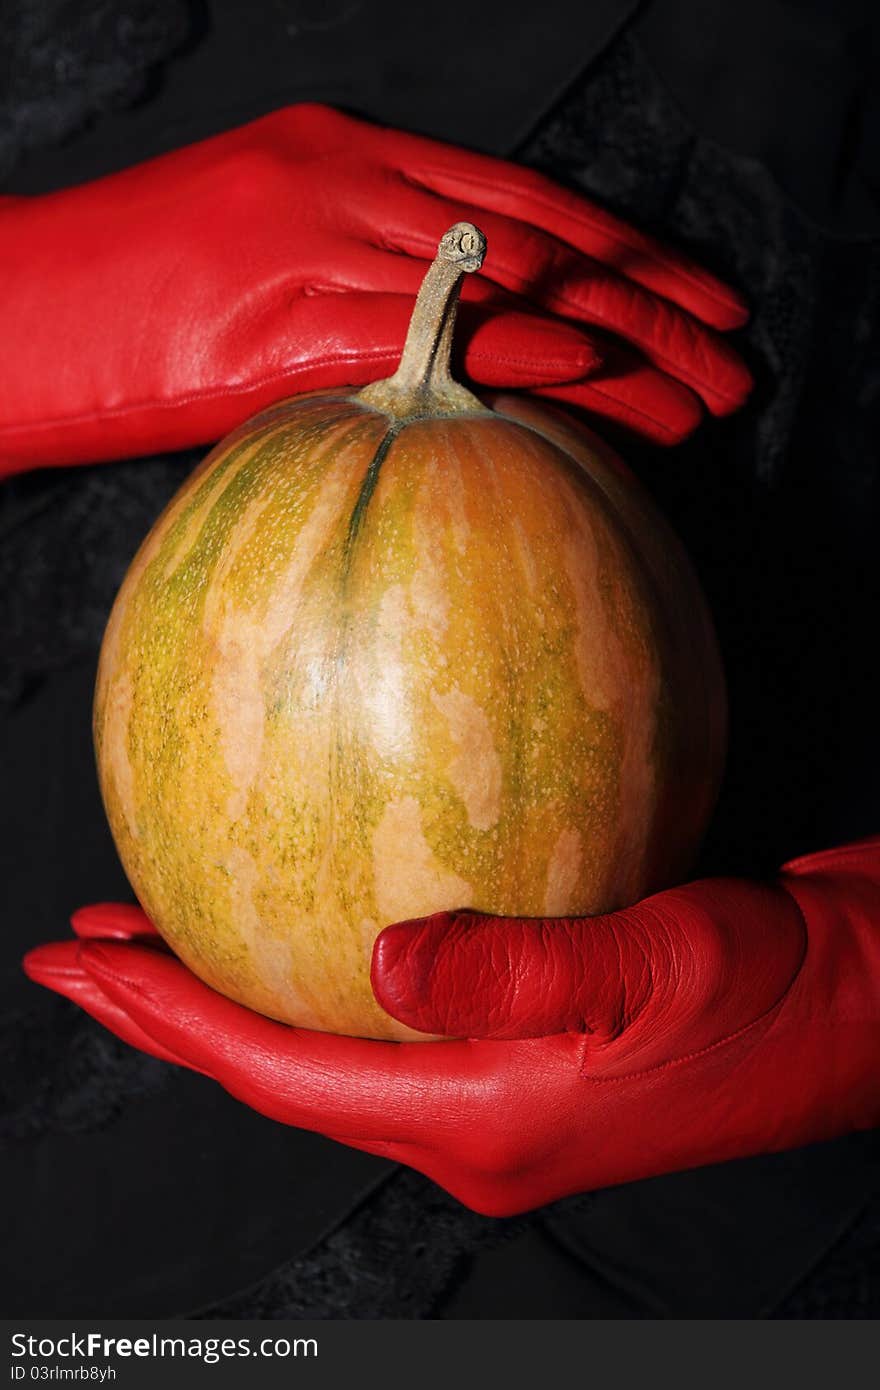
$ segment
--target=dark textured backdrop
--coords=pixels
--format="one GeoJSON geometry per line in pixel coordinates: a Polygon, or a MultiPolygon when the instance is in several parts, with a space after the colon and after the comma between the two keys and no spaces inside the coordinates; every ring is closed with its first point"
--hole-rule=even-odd
{"type": "MultiPolygon", "coordinates": [[[[7,0],[0,36],[0,188],[35,193],[102,173],[295,99],[320,96],[402,125],[464,141],[462,110],[477,143],[535,165],[691,251],[744,290],[756,310],[742,343],[759,382],[751,406],[670,455],[624,445],[629,459],[681,532],[698,566],[716,616],[731,687],[732,735],[728,775],[701,869],[726,872],[768,872],[784,857],[878,830],[880,754],[873,661],[877,620],[880,229],[876,33],[873,6],[672,0],[590,6],[546,0],[538,30],[525,12],[488,0],[472,32],[437,32],[428,66],[411,7],[392,3],[52,3],[7,0]]],[[[0,741],[3,775],[2,1151],[7,1312],[35,1315],[169,1313],[383,1317],[867,1316],[880,1314],[880,1149],[876,1134],[594,1194],[511,1222],[476,1218],[419,1176],[254,1116],[208,1082],[133,1053],[71,1007],[24,982],[17,961],[28,945],[63,934],[70,909],[88,900],[130,896],[105,827],[91,764],[89,710],[98,642],[117,585],[143,533],[195,461],[191,454],[32,474],[0,485],[0,741]]]]}

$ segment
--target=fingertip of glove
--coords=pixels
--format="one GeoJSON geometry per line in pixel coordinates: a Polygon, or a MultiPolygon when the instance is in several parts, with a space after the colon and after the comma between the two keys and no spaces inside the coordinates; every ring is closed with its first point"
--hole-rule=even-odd
{"type": "Polygon", "coordinates": [[[63,969],[69,969],[71,962],[70,943],[47,943],[31,949],[24,956],[21,963],[23,972],[33,983],[44,984],[63,969]]]}
{"type": "Polygon", "coordinates": [[[400,922],[387,927],[380,933],[374,944],[370,973],[373,990],[378,1002],[398,1020],[422,1031],[443,1031],[438,1020],[429,1017],[436,980],[434,973],[440,945],[468,914],[461,912],[440,912],[428,917],[400,922]]]}
{"type": "Polygon", "coordinates": [[[574,363],[580,377],[585,377],[598,372],[604,367],[605,358],[600,349],[594,345],[584,342],[579,346],[574,355],[574,363]]]}
{"type": "MultiPolygon", "coordinates": [[[[398,1002],[405,1006],[412,989],[414,965],[417,960],[419,942],[431,918],[402,921],[386,927],[374,941],[370,971],[371,984],[378,1000],[389,1012],[393,1012],[398,1002]]],[[[416,965],[416,973],[422,973],[416,965]]]]}
{"type": "Polygon", "coordinates": [[[707,396],[707,404],[712,414],[722,417],[736,412],[746,404],[754,388],[755,382],[754,377],[750,369],[741,357],[734,355],[727,364],[723,384],[723,392],[716,392],[707,396]]]}
{"type": "Polygon", "coordinates": [[[723,298],[719,301],[724,305],[717,325],[722,331],[735,331],[747,325],[751,316],[750,306],[744,296],[736,289],[725,284],[723,298]]]}
{"type": "Polygon", "coordinates": [[[157,938],[156,930],[138,905],[114,902],[93,903],[80,908],[71,915],[71,924],[77,936],[83,939],[104,939],[129,940],[133,938],[157,938]]]}
{"type": "Polygon", "coordinates": [[[689,294],[686,300],[676,298],[678,302],[706,324],[723,333],[736,331],[747,324],[751,316],[750,306],[742,292],[700,267],[696,267],[696,281],[692,272],[689,277],[692,289],[696,290],[696,298],[689,294]]]}
{"type": "Polygon", "coordinates": [[[563,322],[552,320],[548,322],[538,320],[534,326],[530,325],[530,336],[536,340],[542,336],[546,339],[543,349],[538,351],[533,350],[533,374],[551,384],[555,382],[575,382],[586,376],[599,372],[605,364],[606,356],[600,344],[582,329],[563,322]]]}
{"type": "Polygon", "coordinates": [[[525,389],[576,382],[602,371],[606,358],[601,346],[581,330],[561,321],[546,321],[535,315],[527,315],[517,312],[492,312],[491,307],[469,304],[472,322],[470,336],[465,345],[464,363],[476,382],[509,389],[525,389]]]}

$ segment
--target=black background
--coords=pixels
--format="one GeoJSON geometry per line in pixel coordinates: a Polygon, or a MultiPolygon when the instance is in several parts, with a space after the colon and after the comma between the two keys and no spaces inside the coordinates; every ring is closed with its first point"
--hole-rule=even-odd
{"type": "MultiPolygon", "coordinates": [[[[488,0],[468,15],[391,3],[286,3],[29,4],[15,0],[0,39],[0,168],[5,192],[37,193],[89,178],[299,99],[324,99],[385,121],[533,163],[689,249],[746,291],[756,313],[740,344],[757,375],[755,398],[738,419],[712,423],[674,455],[621,445],[688,543],[715,611],[731,686],[732,728],[728,774],[700,869],[713,872],[769,873],[783,858],[878,830],[877,611],[880,170],[878,166],[877,27],[873,4],[686,1],[518,6],[488,0]]],[[[92,766],[89,711],[98,643],[116,587],[150,521],[195,463],[196,454],[32,474],[0,485],[3,650],[0,671],[4,965],[2,978],[4,1310],[31,1315],[157,1315],[205,1309],[245,1316],[451,1317],[862,1316],[880,1311],[877,1136],[656,1180],[562,1204],[517,1222],[474,1218],[417,1175],[261,1119],[210,1084],[135,1053],[23,979],[17,961],[28,946],[63,935],[70,910],[86,901],[130,897],[103,819],[92,766]]]]}

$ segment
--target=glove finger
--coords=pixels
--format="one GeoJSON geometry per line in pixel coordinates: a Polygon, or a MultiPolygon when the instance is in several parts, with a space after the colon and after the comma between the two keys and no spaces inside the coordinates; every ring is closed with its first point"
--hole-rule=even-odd
{"type": "Polygon", "coordinates": [[[70,918],[76,936],[86,939],[142,940],[158,944],[164,943],[150,920],[139,906],[125,903],[108,902],[87,905],[75,911],[70,918]]]}
{"type": "MultiPolygon", "coordinates": [[[[466,375],[476,384],[487,387],[508,386],[513,389],[529,389],[546,385],[580,381],[600,371],[604,365],[605,349],[587,331],[566,321],[505,304],[495,292],[480,303],[464,298],[459,308],[457,333],[460,342],[456,351],[466,375]]],[[[406,301],[407,326],[412,303],[406,301]]]]}
{"type": "Polygon", "coordinates": [[[125,1042],[160,1059],[197,1070],[192,1064],[157,1042],[146,1033],[126,1014],[125,1010],[106,996],[94,978],[84,970],[79,960],[79,947],[77,942],[50,943],[36,948],[24,956],[23,969],[31,980],[72,1001],[125,1042]]]}
{"type": "Polygon", "coordinates": [[[776,1004],[799,968],[803,951],[803,923],[792,900],[775,888],[732,880],[710,880],[658,894],[627,910],[599,916],[569,919],[516,919],[457,912],[394,925],[381,932],[374,947],[371,979],[377,999],[390,1014],[413,1028],[447,1035],[494,1039],[530,1038],[563,1032],[588,1033],[592,1047],[611,1043],[627,1030],[629,1063],[638,1054],[642,1066],[670,1060],[684,1038],[689,1052],[709,1046],[759,1017],[776,1004]],[[773,922],[773,950],[767,948],[767,921],[773,922]]]}
{"type": "MultiPolygon", "coordinates": [[[[395,280],[412,274],[406,258],[433,258],[438,238],[450,220],[475,220],[486,235],[489,248],[481,273],[507,290],[552,313],[594,325],[632,344],[656,366],[695,390],[713,414],[724,415],[742,406],[752,387],[752,377],[736,350],[717,332],[677,306],[599,262],[581,254],[540,229],[466,204],[433,202],[411,187],[394,203],[396,220],[374,228],[372,233],[390,253],[388,269],[370,268],[373,281],[396,289],[395,280]]],[[[362,268],[367,269],[372,258],[366,257],[362,268]]]]}
{"type": "Polygon", "coordinates": [[[635,354],[606,343],[602,347],[605,354],[604,366],[582,382],[533,388],[534,394],[571,404],[622,426],[633,433],[661,446],[676,445],[691,435],[703,419],[704,410],[697,396],[685,386],[653,367],[635,354]]]}
{"type": "Polygon", "coordinates": [[[414,1019],[440,1021],[438,1031],[446,1035],[498,1039],[543,1036],[553,1033],[594,1031],[596,1024],[586,1022],[592,1001],[584,989],[584,978],[588,971],[581,920],[494,918],[462,910],[395,924],[382,930],[374,946],[371,971],[373,991],[384,1009],[410,1026],[422,1028],[414,1019]]]}
{"type": "MultiPolygon", "coordinates": [[[[457,349],[465,374],[477,385],[525,389],[548,384],[578,381],[601,367],[605,353],[583,329],[562,320],[512,307],[515,299],[481,288],[477,302],[465,301],[461,306],[457,349]]],[[[310,344],[308,352],[288,366],[284,385],[291,393],[347,385],[360,386],[393,372],[398,365],[412,311],[412,297],[401,293],[378,293],[359,289],[345,290],[342,295],[337,291],[316,293],[300,303],[295,311],[292,338],[310,344]]]]}
{"type": "Polygon", "coordinates": [[[857,841],[822,851],[813,852],[788,861],[782,867],[781,874],[795,877],[839,871],[850,871],[858,874],[863,871],[870,873],[875,872],[874,868],[880,847],[880,836],[870,836],[857,841]]]}
{"type": "Polygon", "coordinates": [[[692,259],[676,251],[536,171],[488,156],[468,152],[426,137],[376,127],[331,108],[305,102],[267,119],[275,125],[283,120],[288,137],[308,151],[342,152],[357,148],[370,148],[379,163],[387,163],[390,143],[408,185],[455,202],[467,202],[475,208],[534,225],[583,253],[619,270],[622,274],[677,304],[701,320],[723,331],[740,327],[748,317],[748,307],[740,294],[692,259]]]}
{"type": "Polygon", "coordinates": [[[651,237],[535,171],[480,156],[469,157],[466,169],[460,159],[428,158],[418,161],[408,176],[421,182],[425,189],[449,199],[467,201],[476,208],[536,226],[580,252],[608,266],[717,329],[727,331],[740,327],[748,320],[748,306],[741,295],[695,261],[651,237]]]}
{"type": "Polygon", "coordinates": [[[491,1102],[494,1059],[461,1043],[391,1043],[344,1037],[290,1027],[254,1013],[210,989],[175,959],[138,945],[89,944],[81,946],[81,962],[106,995],[156,1044],[219,1081],[229,1092],[262,1113],[281,1122],[325,1133],[356,1135],[361,1143],[417,1142],[431,1129],[436,1113],[450,1114],[448,1139],[458,1125],[466,1131],[475,1109],[491,1102]],[[432,1104],[426,1108],[425,1095],[432,1095],[432,1104]]]}
{"type": "Polygon", "coordinates": [[[226,1000],[195,979],[178,961],[139,945],[66,942],[31,951],[25,965],[31,978],[70,998],[126,1042],[150,1054],[209,1076],[240,1100],[277,1121],[313,1130],[350,1146],[417,1168],[469,1206],[491,1215],[505,1215],[535,1205],[532,1185],[522,1180],[546,1151],[541,1134],[524,1136],[507,1122],[511,1081],[520,1093],[540,1089],[543,1071],[575,1077],[582,1044],[563,1038],[504,1045],[459,1043],[395,1044],[344,1038],[285,1027],[226,1000]],[[169,1047],[158,1034],[181,1041],[179,1047],[169,1047]],[[531,1152],[537,1136],[538,1158],[531,1152]]]}

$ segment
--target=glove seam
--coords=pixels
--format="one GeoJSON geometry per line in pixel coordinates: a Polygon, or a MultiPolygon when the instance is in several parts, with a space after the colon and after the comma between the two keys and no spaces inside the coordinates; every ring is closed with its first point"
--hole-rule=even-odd
{"type": "MultiPolygon", "coordinates": [[[[149,397],[122,405],[109,407],[96,407],[87,411],[30,422],[0,425],[0,439],[14,439],[18,435],[27,435],[68,426],[121,418],[147,410],[172,410],[202,401],[243,396],[278,381],[293,380],[306,371],[347,362],[369,361],[394,362],[398,349],[377,348],[364,351],[341,352],[311,360],[306,365],[282,369],[239,385],[206,388],[172,397],[149,397]]],[[[557,385],[572,385],[580,381],[578,377],[563,381],[551,376],[547,382],[536,383],[533,387],[509,389],[542,390],[557,385]]],[[[515,367],[535,367],[534,359],[507,355],[503,361],[515,367]]],[[[345,401],[347,397],[327,395],[327,399],[345,401]]],[[[481,360],[488,355],[477,349],[474,355],[481,360]]],[[[563,359],[549,359],[558,363],[564,365],[563,359]]]]}
{"type": "MultiPolygon", "coordinates": [[[[278,380],[287,379],[306,369],[301,367],[293,371],[289,368],[281,370],[242,385],[207,388],[171,398],[154,397],[114,407],[96,407],[88,411],[29,423],[0,426],[0,438],[100,420],[117,418],[148,409],[173,409],[203,400],[244,395],[278,380]]],[[[385,349],[375,349],[366,354],[359,352],[347,358],[345,354],[320,358],[309,363],[309,367],[320,367],[350,360],[358,360],[366,355],[380,360],[384,357],[390,360],[394,353],[385,349]]],[[[347,397],[330,395],[328,391],[327,400],[345,401],[347,397]]],[[[330,391],[340,389],[334,386],[330,391]]]]}

